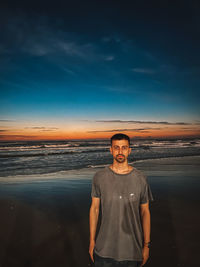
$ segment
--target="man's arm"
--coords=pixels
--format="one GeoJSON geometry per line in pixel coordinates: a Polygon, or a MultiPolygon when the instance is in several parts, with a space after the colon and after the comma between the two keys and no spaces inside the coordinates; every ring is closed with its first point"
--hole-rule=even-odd
{"type": "Polygon", "coordinates": [[[143,254],[143,260],[142,264],[143,266],[146,262],[149,256],[149,249],[147,244],[150,242],[150,229],[151,225],[150,216],[149,203],[147,202],[148,203],[140,204],[140,214],[142,222],[143,232],[144,239],[143,254]]]}
{"type": "Polygon", "coordinates": [[[90,240],[89,253],[92,260],[94,263],[93,252],[95,244],[95,238],[97,225],[99,214],[100,198],[92,197],[92,201],[90,209],[89,217],[90,231],[90,240]]]}

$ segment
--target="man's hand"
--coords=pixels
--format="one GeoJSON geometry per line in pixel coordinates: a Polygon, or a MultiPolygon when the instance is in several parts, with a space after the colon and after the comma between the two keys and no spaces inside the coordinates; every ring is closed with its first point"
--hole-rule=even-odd
{"type": "Polygon", "coordinates": [[[145,247],[144,245],[142,253],[143,255],[143,260],[141,266],[143,266],[145,264],[149,257],[149,249],[146,245],[145,247]]]}
{"type": "Polygon", "coordinates": [[[89,252],[90,256],[92,261],[94,262],[94,261],[93,253],[95,245],[95,241],[90,241],[89,252]]]}

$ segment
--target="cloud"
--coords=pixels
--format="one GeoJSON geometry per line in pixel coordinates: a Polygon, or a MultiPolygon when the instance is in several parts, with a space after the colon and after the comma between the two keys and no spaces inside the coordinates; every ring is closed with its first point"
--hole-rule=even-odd
{"type": "Polygon", "coordinates": [[[70,69],[65,67],[61,67],[62,71],[63,71],[68,74],[72,75],[76,75],[76,73],[70,69]]]}
{"type": "Polygon", "coordinates": [[[24,46],[21,49],[22,51],[35,56],[43,56],[57,54],[61,53],[61,54],[65,56],[76,57],[83,59],[87,59],[88,56],[92,54],[91,50],[91,46],[87,46],[87,44],[83,45],[78,44],[77,42],[69,38],[56,36],[56,34],[52,36],[46,36],[46,38],[42,37],[40,38],[40,33],[38,33],[38,36],[34,38],[32,35],[29,40],[25,42],[24,46]],[[41,39],[39,41],[36,39],[41,39]]]}
{"type": "Polygon", "coordinates": [[[161,121],[143,121],[129,120],[125,121],[127,120],[97,120],[94,122],[113,123],[127,123],[142,124],[157,124],[172,125],[191,125],[192,123],[179,122],[171,123],[173,122],[161,121]]]}
{"type": "Polygon", "coordinates": [[[102,63],[114,61],[113,49],[107,48],[107,42],[113,42],[117,43],[121,52],[122,41],[117,37],[106,37],[101,40],[88,39],[87,36],[74,32],[65,30],[63,23],[60,19],[55,19],[52,23],[47,16],[36,15],[30,16],[18,10],[15,15],[7,13],[4,19],[4,27],[3,32],[6,33],[2,44],[0,44],[0,53],[6,50],[8,54],[13,55],[15,52],[17,55],[22,54],[26,56],[44,57],[46,59],[54,61],[64,60],[67,66],[70,64],[78,66],[77,61],[72,60],[81,60],[87,63],[95,62],[93,63],[100,62],[102,63]],[[60,25],[58,29],[58,24],[60,25]]]}
{"type": "Polygon", "coordinates": [[[24,127],[24,129],[45,129],[45,127],[24,127]]]}
{"type": "Polygon", "coordinates": [[[184,131],[182,132],[186,131],[190,131],[194,132],[194,128],[190,129],[192,128],[182,128],[178,130],[180,131],[184,131]]]}
{"type": "Polygon", "coordinates": [[[26,129],[58,129],[60,128],[54,127],[43,127],[33,126],[31,127],[23,127],[26,129]]]}
{"type": "Polygon", "coordinates": [[[83,43],[76,37],[75,36],[71,37],[67,37],[67,35],[66,33],[66,37],[59,37],[53,41],[53,47],[56,53],[60,51],[64,55],[72,57],[76,57],[80,59],[88,61],[92,61],[100,59],[104,59],[104,55],[100,55],[102,54],[98,51],[98,47],[94,44],[85,42],[83,43]]]}
{"type": "Polygon", "coordinates": [[[0,122],[12,122],[16,120],[3,119],[0,119],[0,122]]]}
{"type": "Polygon", "coordinates": [[[146,132],[144,133],[151,132],[148,130],[159,130],[162,128],[145,128],[133,129],[129,129],[125,128],[127,129],[117,129],[105,130],[101,130],[87,131],[89,133],[93,133],[108,132],[144,132],[142,133],[146,132]]]}
{"type": "Polygon", "coordinates": [[[200,120],[194,120],[195,123],[193,124],[199,125],[200,124],[200,120]]]}
{"type": "MultiPolygon", "coordinates": [[[[94,59],[97,53],[96,48],[97,48],[94,44],[87,42],[83,42],[81,36],[73,33],[64,31],[61,26],[58,31],[57,24],[57,20],[53,23],[50,22],[47,17],[41,16],[32,16],[28,17],[26,14],[18,12],[14,17],[13,14],[7,14],[6,19],[4,17],[4,28],[3,30],[9,38],[4,37],[3,42],[0,46],[0,53],[6,51],[11,54],[18,52],[25,53],[34,56],[42,57],[43,56],[58,55],[59,53],[63,55],[73,57],[77,57],[85,60],[90,59],[94,59]]],[[[101,55],[103,60],[105,58],[101,55]]]]}
{"type": "Polygon", "coordinates": [[[131,71],[135,73],[144,74],[150,75],[157,74],[157,76],[162,76],[164,75],[166,77],[171,77],[175,75],[177,76],[178,75],[182,74],[174,65],[168,64],[162,64],[157,62],[156,67],[154,68],[139,67],[137,68],[131,68],[131,71]]]}
{"type": "Polygon", "coordinates": [[[55,131],[57,129],[41,129],[43,130],[39,130],[42,131],[55,131]]]}
{"type": "Polygon", "coordinates": [[[113,56],[107,56],[106,58],[105,56],[105,61],[112,61],[116,58],[113,56]]]}
{"type": "Polygon", "coordinates": [[[56,127],[39,127],[35,126],[33,127],[24,127],[24,129],[32,129],[42,131],[54,131],[60,129],[56,127]]]}
{"type": "Polygon", "coordinates": [[[155,74],[157,71],[155,69],[147,68],[135,68],[131,69],[131,70],[136,73],[147,74],[155,74]]]}
{"type": "MultiPolygon", "coordinates": [[[[98,131],[87,131],[87,133],[102,133],[117,132],[143,132],[148,133],[149,131],[145,129],[114,129],[110,130],[98,131]]],[[[148,127],[147,129],[149,129],[148,127]]]]}
{"type": "Polygon", "coordinates": [[[22,51],[30,54],[36,56],[44,56],[49,54],[53,52],[53,51],[50,45],[48,45],[44,43],[35,43],[35,41],[30,41],[30,40],[24,45],[25,46],[21,48],[22,51]]]}
{"type": "Polygon", "coordinates": [[[9,19],[4,23],[4,30],[10,38],[4,38],[4,43],[0,45],[0,53],[6,49],[7,49],[7,53],[11,54],[15,53],[19,54],[20,53],[27,55],[39,57],[48,57],[48,59],[54,59],[55,61],[59,58],[65,57],[76,58],[87,62],[98,61],[110,61],[114,60],[114,55],[107,55],[106,56],[99,43],[95,42],[86,41],[84,37],[79,34],[64,31],[61,26],[58,31],[56,21],[52,25],[48,20],[48,19],[41,16],[28,17],[24,14],[17,15],[11,17],[8,15],[9,19]]]}
{"type": "Polygon", "coordinates": [[[13,138],[13,140],[16,138],[35,138],[39,136],[35,136],[23,135],[0,135],[0,139],[8,139],[9,137],[9,139],[13,138]]]}

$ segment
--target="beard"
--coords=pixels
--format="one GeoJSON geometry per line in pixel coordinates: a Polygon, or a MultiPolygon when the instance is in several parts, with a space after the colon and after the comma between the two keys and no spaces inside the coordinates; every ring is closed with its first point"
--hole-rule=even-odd
{"type": "Polygon", "coordinates": [[[120,154],[118,154],[115,158],[115,159],[118,163],[122,163],[125,162],[126,159],[124,155],[120,154]],[[120,156],[122,157],[119,157],[120,156]]]}

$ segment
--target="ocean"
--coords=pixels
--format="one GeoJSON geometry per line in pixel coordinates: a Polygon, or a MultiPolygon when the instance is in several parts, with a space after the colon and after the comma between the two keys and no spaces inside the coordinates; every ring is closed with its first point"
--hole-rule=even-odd
{"type": "MultiPolygon", "coordinates": [[[[37,175],[50,174],[62,172],[69,170],[76,170],[84,168],[91,168],[102,167],[112,162],[112,156],[109,151],[110,141],[108,140],[65,140],[63,141],[28,141],[0,142],[0,177],[16,176],[23,175],[37,175]]],[[[186,139],[172,139],[168,140],[160,139],[138,139],[133,141],[131,146],[132,151],[129,157],[129,163],[131,164],[137,161],[142,161],[148,159],[191,156],[200,155],[200,138],[188,138],[186,139]]]]}

